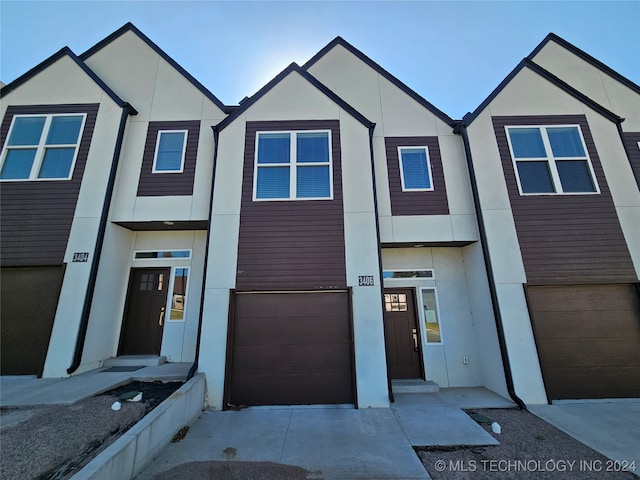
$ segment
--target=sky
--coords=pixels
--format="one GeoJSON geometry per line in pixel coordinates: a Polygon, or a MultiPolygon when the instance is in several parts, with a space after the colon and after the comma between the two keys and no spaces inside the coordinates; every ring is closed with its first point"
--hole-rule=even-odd
{"type": "Polygon", "coordinates": [[[130,21],[225,104],[235,105],[246,96],[250,96],[292,62],[302,65],[336,36],[342,37],[449,116],[459,118],[479,105],[511,70],[539,44],[550,31],[557,34],[636,83],[640,85],[640,1],[337,1],[178,1],[29,1],[0,0],[0,80],[9,83],[66,45],[79,55],[126,23],[130,21]]]}

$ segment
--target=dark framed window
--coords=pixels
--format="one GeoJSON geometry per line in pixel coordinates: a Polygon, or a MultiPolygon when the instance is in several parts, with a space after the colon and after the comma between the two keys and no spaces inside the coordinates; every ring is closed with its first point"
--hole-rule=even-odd
{"type": "Polygon", "coordinates": [[[576,125],[559,125],[557,126],[506,126],[507,135],[511,156],[514,163],[519,190],[522,195],[594,194],[599,192],[592,165],[588,155],[580,127],[576,125]]]}

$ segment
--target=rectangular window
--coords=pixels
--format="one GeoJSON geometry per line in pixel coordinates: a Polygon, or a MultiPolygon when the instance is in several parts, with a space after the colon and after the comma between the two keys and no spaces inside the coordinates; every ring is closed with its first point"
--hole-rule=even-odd
{"type": "Polygon", "coordinates": [[[421,298],[423,310],[426,334],[427,343],[442,343],[442,338],[437,304],[436,291],[432,288],[421,289],[421,298]]]}
{"type": "Polygon", "coordinates": [[[170,320],[180,321],[185,319],[187,291],[189,274],[189,268],[179,267],[174,269],[173,291],[170,299],[171,303],[170,310],[170,320]]]}
{"type": "Polygon", "coordinates": [[[183,171],[188,130],[160,130],[158,134],[152,172],[155,173],[182,173],[183,171]]]}
{"type": "Polygon", "coordinates": [[[173,250],[171,251],[137,251],[134,255],[134,259],[138,260],[151,259],[165,259],[174,258],[178,259],[191,258],[191,250],[173,250]]]}
{"type": "Polygon", "coordinates": [[[424,278],[428,278],[430,279],[434,277],[434,273],[433,270],[403,270],[389,271],[385,270],[383,273],[383,279],[403,279],[424,278]]]}
{"type": "Polygon", "coordinates": [[[290,132],[257,132],[254,180],[254,200],[296,200],[331,199],[333,194],[332,181],[332,167],[329,131],[294,131],[290,132]]]}
{"type": "Polygon", "coordinates": [[[398,147],[398,156],[400,163],[400,173],[403,191],[433,191],[433,186],[430,163],[427,146],[418,146],[416,147],[398,147]]]}
{"type": "Polygon", "coordinates": [[[86,116],[85,114],[63,114],[61,115],[17,115],[13,117],[6,142],[2,152],[0,175],[0,180],[67,180],[71,179],[86,116]]]}
{"type": "Polygon", "coordinates": [[[562,125],[560,126],[530,126],[506,127],[509,145],[521,195],[556,194],[583,194],[600,193],[579,125],[562,125]]]}

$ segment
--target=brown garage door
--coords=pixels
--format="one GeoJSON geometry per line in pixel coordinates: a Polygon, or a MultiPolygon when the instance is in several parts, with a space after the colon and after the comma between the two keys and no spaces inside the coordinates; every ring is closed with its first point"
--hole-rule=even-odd
{"type": "Polygon", "coordinates": [[[234,405],[285,405],[354,403],[351,329],[349,295],[347,291],[333,292],[317,292],[271,293],[236,293],[234,313],[230,325],[230,362],[228,366],[227,401],[234,405]]]}
{"type": "Polygon", "coordinates": [[[1,329],[0,370],[2,375],[42,374],[62,282],[64,269],[61,265],[52,267],[18,268],[4,268],[0,269],[1,281],[0,305],[1,329]]]}
{"type": "Polygon", "coordinates": [[[640,397],[640,308],[638,294],[633,285],[592,285],[580,286],[528,287],[527,291],[537,346],[548,397],[552,399],[615,398],[628,397],[640,397]]]}

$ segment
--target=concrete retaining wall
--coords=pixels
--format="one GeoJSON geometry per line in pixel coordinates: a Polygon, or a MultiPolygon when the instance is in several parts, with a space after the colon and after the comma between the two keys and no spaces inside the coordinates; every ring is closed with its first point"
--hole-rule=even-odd
{"type": "Polygon", "coordinates": [[[133,427],[95,458],[72,478],[72,480],[129,480],[135,476],[166,446],[180,429],[189,424],[198,416],[203,408],[205,391],[205,375],[197,374],[147,415],[133,427]]]}

